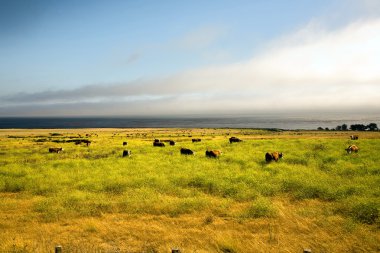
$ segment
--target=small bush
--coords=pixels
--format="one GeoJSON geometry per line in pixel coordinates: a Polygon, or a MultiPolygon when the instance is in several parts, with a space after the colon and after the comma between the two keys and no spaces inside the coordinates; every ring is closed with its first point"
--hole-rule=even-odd
{"type": "Polygon", "coordinates": [[[103,185],[103,189],[102,190],[108,193],[113,194],[117,194],[117,195],[121,194],[125,191],[126,187],[126,183],[119,181],[105,181],[103,185]]]}
{"type": "Polygon", "coordinates": [[[260,198],[254,202],[246,211],[243,215],[243,217],[250,218],[272,217],[273,217],[277,216],[277,210],[268,199],[262,198],[260,198]]]}
{"type": "Polygon", "coordinates": [[[41,139],[36,139],[35,142],[39,143],[43,142],[47,142],[49,140],[45,138],[39,138],[41,139]]]}
{"type": "Polygon", "coordinates": [[[62,136],[62,134],[58,133],[50,133],[51,136],[62,136]]]}
{"type": "Polygon", "coordinates": [[[44,222],[55,222],[59,220],[65,213],[65,212],[64,208],[60,205],[60,203],[54,200],[50,199],[46,199],[41,201],[40,201],[34,205],[34,211],[35,211],[41,214],[41,217],[44,222]]]}
{"type": "Polygon", "coordinates": [[[377,222],[379,218],[379,203],[369,202],[367,203],[359,203],[355,205],[351,208],[351,216],[356,220],[362,223],[369,224],[373,224],[377,222]]]}
{"type": "Polygon", "coordinates": [[[204,225],[212,224],[214,221],[214,219],[212,215],[210,215],[206,217],[205,218],[203,222],[204,225]]]}
{"type": "Polygon", "coordinates": [[[352,199],[342,203],[336,210],[336,212],[349,217],[358,222],[366,224],[374,224],[379,222],[379,215],[380,203],[370,200],[356,200],[352,199]]]}
{"type": "Polygon", "coordinates": [[[311,148],[315,151],[321,151],[326,150],[326,146],[323,144],[316,144],[311,148]]]}
{"type": "Polygon", "coordinates": [[[15,178],[11,179],[7,178],[9,179],[5,179],[4,183],[0,185],[0,191],[4,192],[8,192],[15,193],[20,192],[25,190],[25,180],[21,178],[15,178]]]}

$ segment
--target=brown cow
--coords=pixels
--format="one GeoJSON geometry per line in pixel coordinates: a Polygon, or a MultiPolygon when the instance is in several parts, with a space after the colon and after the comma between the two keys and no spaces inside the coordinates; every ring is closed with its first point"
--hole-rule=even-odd
{"type": "Polygon", "coordinates": [[[205,154],[206,154],[206,157],[218,158],[222,153],[222,151],[218,150],[210,150],[212,151],[207,150],[205,154]]]}
{"type": "Polygon", "coordinates": [[[49,152],[52,153],[58,153],[64,150],[61,146],[60,148],[49,148],[49,152]]]}
{"type": "Polygon", "coordinates": [[[265,155],[266,162],[271,162],[273,160],[277,162],[279,159],[283,157],[283,154],[280,152],[276,152],[278,151],[270,153],[267,152],[265,155]]]}
{"type": "Polygon", "coordinates": [[[358,135],[351,135],[350,138],[352,140],[358,140],[359,136],[358,138],[358,135]]]}
{"type": "Polygon", "coordinates": [[[90,142],[92,141],[86,139],[82,140],[82,143],[84,143],[88,146],[92,143],[90,142]]]}
{"type": "Polygon", "coordinates": [[[77,145],[80,145],[81,143],[85,143],[88,147],[91,143],[91,141],[87,139],[76,139],[72,140],[65,141],[67,142],[73,142],[77,145]]]}
{"type": "Polygon", "coordinates": [[[359,150],[359,148],[355,145],[351,145],[346,149],[344,149],[348,152],[346,153],[352,153],[353,152],[357,153],[359,150]]]}

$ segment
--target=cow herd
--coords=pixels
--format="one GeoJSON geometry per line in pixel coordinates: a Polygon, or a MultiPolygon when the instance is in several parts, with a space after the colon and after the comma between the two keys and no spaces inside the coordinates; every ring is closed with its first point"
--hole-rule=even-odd
{"type": "MultiPolygon", "coordinates": [[[[271,153],[267,152],[265,155],[265,161],[268,162],[274,161],[276,162],[283,157],[283,153],[276,151],[271,153]]],[[[172,140],[162,140],[156,139],[152,142],[154,147],[165,147],[165,142],[169,143],[173,147],[176,143],[172,140]]],[[[207,157],[214,158],[218,158],[223,152],[219,150],[206,150],[205,155],[207,157]]],[[[180,155],[193,155],[196,153],[192,150],[187,148],[180,148],[180,155]]],[[[347,152],[349,154],[353,152],[357,153],[360,149],[355,145],[350,145],[345,149],[347,152]]],[[[58,148],[54,147],[49,149],[49,153],[59,153],[64,150],[62,147],[58,148]]],[[[230,137],[229,140],[230,144],[237,142],[242,142],[242,140],[236,137],[230,137]]],[[[123,150],[122,156],[125,157],[131,156],[132,153],[131,150],[123,150]]],[[[352,140],[358,140],[358,135],[351,135],[350,138],[352,140]]],[[[81,140],[81,141],[89,146],[91,141],[86,140],[86,142],[81,140]]],[[[192,139],[192,142],[201,142],[201,139],[192,139]]],[[[128,144],[124,141],[122,145],[125,146],[128,144]]]]}

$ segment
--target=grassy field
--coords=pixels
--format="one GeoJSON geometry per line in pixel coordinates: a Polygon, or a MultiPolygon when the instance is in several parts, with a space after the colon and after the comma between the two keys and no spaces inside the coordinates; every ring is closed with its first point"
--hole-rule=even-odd
{"type": "Polygon", "coordinates": [[[318,131],[274,131],[239,129],[98,129],[56,130],[0,130],[0,252],[53,252],[55,245],[60,244],[65,252],[170,252],[170,248],[179,248],[184,252],[302,252],[304,248],[310,248],[315,252],[380,252],[379,218],[380,200],[380,132],[359,132],[359,140],[349,140],[350,132],[318,131]],[[266,163],[264,158],[267,151],[281,151],[285,156],[278,162],[266,163]],[[152,142],[155,138],[176,140],[177,146],[153,147],[152,142]],[[207,158],[204,153],[208,149],[218,149],[224,151],[220,158],[207,158]],[[91,146],[66,141],[84,137],[92,141],[91,146]],[[347,154],[345,150],[349,144],[356,144],[360,149],[359,153],[347,154]],[[190,148],[196,152],[194,156],[180,155],[180,147],[190,148]],[[240,137],[244,142],[230,144],[227,139],[232,136],[240,137]],[[49,147],[63,147],[64,151],[60,153],[48,153],[49,147]],[[132,150],[132,156],[122,158],[123,149],[132,150]],[[201,138],[202,142],[192,143],[191,138],[201,138]],[[123,141],[127,141],[129,145],[123,147],[123,141]]]}

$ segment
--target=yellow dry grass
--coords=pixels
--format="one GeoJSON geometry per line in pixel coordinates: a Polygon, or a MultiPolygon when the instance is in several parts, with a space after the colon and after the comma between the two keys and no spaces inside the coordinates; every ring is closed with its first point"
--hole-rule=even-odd
{"type": "MultiPolygon", "coordinates": [[[[380,252],[380,235],[378,226],[358,223],[334,213],[332,207],[334,203],[313,199],[296,200],[286,196],[275,196],[271,200],[278,213],[275,217],[245,218],[241,215],[247,208],[248,203],[231,201],[228,205],[228,215],[216,214],[212,209],[205,208],[189,214],[173,215],[135,214],[119,212],[106,212],[93,217],[62,218],[56,221],[44,222],[34,210],[34,205],[43,198],[37,195],[18,193],[0,193],[0,250],[11,252],[34,252],[39,253],[52,252],[55,245],[63,245],[63,252],[169,252],[173,248],[180,248],[182,252],[290,252],[302,252],[304,248],[311,248],[315,252],[380,252]]],[[[156,137],[173,138],[177,140],[191,136],[200,136],[216,140],[235,135],[241,136],[247,140],[262,139],[317,138],[346,138],[350,133],[346,132],[287,131],[279,132],[270,132],[258,130],[214,129],[58,129],[31,130],[0,130],[0,137],[5,138],[9,135],[29,135],[36,136],[57,133],[68,135],[75,134],[98,133],[101,138],[111,138],[112,136],[123,135],[120,139],[133,140],[133,139],[150,141],[156,137]],[[125,134],[131,134],[125,139],[125,134]]],[[[379,133],[360,133],[360,138],[379,139],[379,133]]],[[[16,140],[13,144],[15,148],[23,145],[16,140]]]]}
{"type": "MultiPolygon", "coordinates": [[[[311,248],[316,252],[374,252],[378,249],[380,240],[378,231],[369,226],[348,223],[338,216],[331,215],[327,220],[324,212],[329,212],[329,205],[316,200],[308,200],[296,203],[284,198],[276,199],[274,203],[280,212],[277,218],[263,218],[250,220],[217,217],[210,213],[200,210],[195,214],[172,217],[161,215],[104,214],[100,217],[79,218],[47,223],[41,222],[29,211],[34,199],[20,199],[15,196],[6,196],[7,201],[1,204],[0,223],[1,232],[0,241],[2,248],[15,249],[25,249],[29,252],[51,252],[55,245],[61,244],[66,252],[169,252],[173,248],[178,247],[184,252],[301,252],[305,248],[311,248]]],[[[0,197],[5,200],[5,195],[0,197]]]]}

